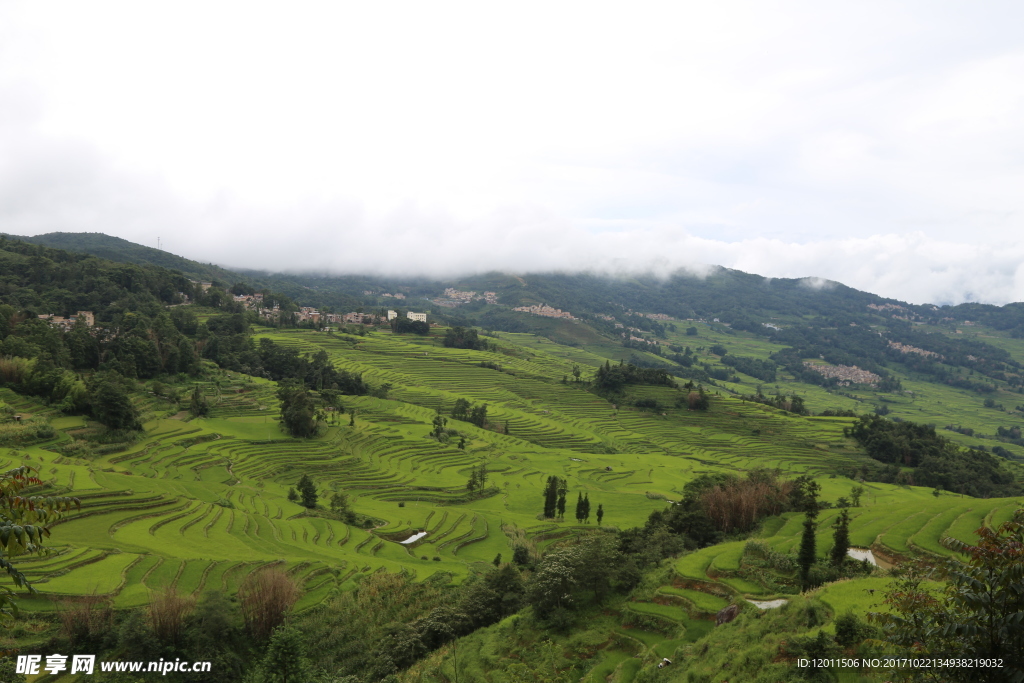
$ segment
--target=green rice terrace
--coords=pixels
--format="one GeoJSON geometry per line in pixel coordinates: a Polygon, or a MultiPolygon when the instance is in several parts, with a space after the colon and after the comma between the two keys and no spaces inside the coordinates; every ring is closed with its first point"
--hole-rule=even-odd
{"type": "MultiPolygon", "coordinates": [[[[502,334],[497,352],[444,348],[436,337],[401,336],[378,330],[361,337],[264,329],[256,335],[305,353],[326,350],[337,369],[360,373],[373,386],[391,385],[375,396],[342,396],[345,414],[328,417],[326,430],[315,439],[293,440],[281,430],[275,382],[221,371],[200,386],[211,407],[209,418],[189,420],[150,395],[135,397],[147,418],[144,438],[126,447],[80,459],[68,445],[90,425],[82,417],[64,417],[5,389],[0,398],[26,416],[49,417],[57,436],[29,447],[0,449],[3,467],[35,467],[49,492],[77,496],[82,505],[53,528],[49,555],[23,557],[18,564],[39,593],[18,598],[23,611],[51,612],[65,599],[102,595],[120,609],[145,605],[151,593],[172,585],[183,593],[234,592],[249,573],[270,563],[282,566],[302,586],[301,611],[377,571],[406,572],[420,581],[442,571],[457,581],[488,568],[497,555],[510,559],[513,539],[526,539],[535,552],[588,526],[542,518],[544,485],[551,474],[567,480],[570,502],[581,492],[604,509],[604,526],[634,527],[681,496],[684,484],[701,474],[771,468],[790,478],[809,473],[820,482],[822,499],[833,502],[859,483],[846,476],[869,459],[842,431],[854,418],[801,417],[730,395],[715,395],[708,413],[673,407],[680,390],[669,387],[632,387],[630,398],[654,398],[664,409],[645,411],[615,405],[572,382],[573,365],[582,364],[584,379],[606,360],[598,351],[561,346],[524,334],[502,334]],[[373,522],[367,528],[312,513],[287,496],[303,474],[313,479],[323,500],[333,492],[347,493],[351,509],[373,522]],[[457,399],[487,406],[487,424],[482,428],[449,416],[457,399]],[[439,411],[465,439],[465,447],[430,436],[439,411]],[[489,496],[467,496],[466,482],[482,463],[487,469],[489,496]]],[[[734,601],[792,599],[796,592],[780,572],[763,568],[765,552],[793,552],[800,539],[802,515],[787,513],[766,523],[755,540],[718,544],[680,557],[658,584],[611,617],[608,627],[614,645],[602,649],[588,680],[630,680],[638,665],[634,653],[666,656],[709,633],[714,613],[734,601]]],[[[851,545],[872,550],[883,567],[914,555],[949,556],[939,540],[948,535],[970,542],[978,526],[997,526],[1022,505],[1018,499],[973,499],[924,489],[866,482],[860,507],[851,508],[851,545]]],[[[874,576],[826,585],[815,594],[836,613],[875,609],[884,579],[874,576]]],[[[837,509],[821,512],[817,548],[823,558],[831,544],[831,522],[837,509]]]]}

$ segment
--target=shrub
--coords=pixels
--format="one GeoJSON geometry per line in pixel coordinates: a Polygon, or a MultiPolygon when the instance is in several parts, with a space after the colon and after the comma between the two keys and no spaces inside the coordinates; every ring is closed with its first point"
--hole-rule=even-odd
{"type": "Polygon", "coordinates": [[[252,635],[260,640],[267,640],[275,628],[282,624],[286,613],[298,600],[299,590],[295,583],[284,571],[277,569],[256,570],[248,575],[239,589],[239,596],[246,625],[252,635]]]}

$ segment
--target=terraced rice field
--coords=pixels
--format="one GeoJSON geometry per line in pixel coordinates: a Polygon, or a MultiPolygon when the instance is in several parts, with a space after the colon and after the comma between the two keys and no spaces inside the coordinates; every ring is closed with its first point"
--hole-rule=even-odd
{"type": "MultiPolygon", "coordinates": [[[[279,427],[274,383],[227,373],[201,386],[212,408],[209,418],[189,421],[158,416],[146,423],[146,438],[124,451],[85,460],[61,455],[58,448],[71,437],[16,451],[0,449],[9,466],[32,464],[49,480],[51,489],[80,497],[83,507],[53,529],[53,555],[21,562],[40,594],[23,602],[28,609],[53,609],[52,599],[70,595],[105,594],[120,608],[145,604],[150,592],[172,584],[183,592],[234,591],[249,572],[273,562],[285,567],[305,589],[299,608],[311,607],[333,591],[347,589],[358,575],[379,570],[407,571],[422,579],[442,570],[459,580],[512,551],[503,529],[524,528],[542,548],[580,527],[569,521],[540,521],[543,485],[550,474],[567,479],[570,503],[580,491],[605,508],[605,525],[631,527],[682,495],[682,486],[701,473],[772,467],[791,475],[840,472],[864,459],[841,434],[849,419],[799,418],[728,396],[717,397],[712,412],[702,414],[672,408],[662,413],[641,412],[615,405],[562,380],[575,363],[598,363],[600,357],[578,349],[501,340],[499,352],[444,349],[435,339],[413,339],[379,331],[353,339],[308,331],[267,331],[261,335],[306,353],[326,349],[337,368],[361,373],[370,385],[392,384],[388,397],[342,397],[347,411],[355,410],[355,427],[342,414],[315,440],[288,439],[279,427]],[[345,492],[355,511],[379,520],[377,528],[365,529],[309,514],[286,495],[304,473],[313,478],[324,500],[334,491],[345,492]],[[467,440],[465,450],[429,437],[437,410],[447,415],[458,398],[488,405],[488,427],[448,420],[467,440]],[[473,468],[485,462],[497,494],[467,502],[465,485],[473,468]],[[409,546],[397,542],[419,530],[428,534],[409,546]]],[[[947,553],[938,542],[944,533],[967,539],[975,527],[1007,518],[1013,502],[932,497],[928,491],[869,484],[864,507],[856,509],[851,531],[855,544],[874,547],[886,555],[916,552],[947,553]]],[[[756,585],[736,577],[743,544],[727,544],[687,555],[676,564],[680,577],[721,585],[725,594],[756,594],[756,585]]],[[[801,520],[787,517],[765,533],[767,541],[784,552],[794,545],[801,520]]],[[[821,477],[826,500],[849,494],[850,479],[821,477]]],[[[676,389],[646,387],[638,391],[673,406],[676,389]]],[[[53,424],[64,431],[83,427],[82,418],[57,418],[53,424]]],[[[15,395],[19,411],[45,413],[47,409],[15,395]]],[[[827,552],[829,514],[823,514],[818,550],[827,552]]],[[[723,598],[688,600],[702,611],[723,598]]]]}

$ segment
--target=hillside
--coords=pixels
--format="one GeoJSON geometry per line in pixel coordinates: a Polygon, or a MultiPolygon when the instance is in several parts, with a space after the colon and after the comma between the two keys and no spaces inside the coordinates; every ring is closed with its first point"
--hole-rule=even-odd
{"type": "MultiPolygon", "coordinates": [[[[459,285],[498,293],[498,304],[479,300],[440,309],[448,323],[499,315],[526,328],[475,335],[441,326],[401,335],[387,325],[297,326],[258,317],[224,295],[191,287],[179,272],[2,241],[4,291],[0,295],[0,460],[39,473],[28,494],[74,496],[82,503],[51,529],[50,554],[15,558],[37,594],[17,593],[25,615],[9,642],[25,651],[90,647],[124,659],[179,657],[181,642],[151,632],[144,610],[162,590],[196,601],[197,615],[216,615],[237,638],[201,639],[203,619],[187,620],[193,651],[233,667],[221,680],[239,680],[267,647],[239,606],[252,583],[270,572],[299,589],[290,622],[303,636],[310,664],[358,680],[451,680],[456,670],[486,681],[497,671],[518,671],[521,680],[705,680],[722,665],[737,666],[736,680],[755,680],[756,669],[788,681],[797,648],[836,638],[845,611],[862,621],[891,582],[886,567],[955,557],[943,537],[974,543],[979,527],[997,528],[1020,508],[1019,378],[1024,344],[1007,330],[981,325],[951,329],[884,317],[866,293],[837,292],[860,323],[840,325],[816,289],[785,282],[776,289],[744,274],[726,273],[724,289],[764,286],[785,322],[742,330],[725,320],[635,316],[623,308],[572,320],[512,311],[511,291],[544,292],[562,276],[493,276],[459,285]],[[894,462],[856,438],[857,415],[884,413],[904,452],[932,448],[936,457],[894,462]],[[850,545],[873,553],[881,566],[830,562],[834,526],[846,510],[850,545]],[[24,311],[66,312],[95,308],[98,329],[55,327],[24,311]],[[809,581],[798,572],[808,497],[819,500],[809,581]],[[741,612],[733,626],[713,627],[713,615],[732,604],[741,612]],[[739,643],[746,654],[731,661],[703,656],[739,643]],[[734,524],[732,512],[760,499],[754,518],[734,524]],[[854,360],[880,380],[871,385],[848,373],[854,360]],[[823,313],[803,319],[792,308],[815,301],[823,313]],[[70,630],[63,615],[75,613],[86,626],[70,630]],[[217,308],[183,304],[182,291],[217,308]],[[88,616],[89,605],[107,606],[110,616],[88,616]],[[619,319],[640,326],[623,340],[619,319]],[[812,368],[847,368],[831,378],[812,368]],[[678,664],[660,673],[657,666],[666,656],[678,664]],[[293,438],[295,425],[309,429],[307,438],[293,438]],[[134,631],[153,637],[144,650],[134,631]]],[[[592,286],[589,298],[655,289],[653,281],[600,286],[582,276],[555,288],[570,293],[592,286]]],[[[707,278],[691,300],[714,301],[720,280],[707,278]]],[[[390,283],[361,301],[396,306],[390,283]]],[[[345,287],[373,287],[369,278],[349,278],[345,287]]],[[[885,681],[882,671],[856,673],[885,681]]]]}
{"type": "Polygon", "coordinates": [[[22,236],[6,235],[10,238],[63,250],[85,253],[115,262],[157,266],[168,269],[177,270],[195,280],[206,281],[218,280],[230,285],[240,278],[237,274],[212,264],[204,264],[181,257],[165,251],[137,244],[124,239],[100,233],[73,233],[55,232],[32,236],[22,236]]]}

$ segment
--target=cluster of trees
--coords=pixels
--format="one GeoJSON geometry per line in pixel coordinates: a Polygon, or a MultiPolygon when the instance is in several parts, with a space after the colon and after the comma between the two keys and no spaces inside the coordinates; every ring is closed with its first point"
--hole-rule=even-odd
{"type": "Polygon", "coordinates": [[[473,405],[467,400],[459,398],[454,403],[451,414],[452,418],[462,421],[468,422],[483,429],[487,423],[487,404],[473,405]]]}
{"type": "Polygon", "coordinates": [[[482,491],[487,488],[488,478],[488,473],[485,461],[472,469],[469,480],[467,482],[466,488],[470,493],[474,493],[478,491],[482,491]]]}
{"type": "Polygon", "coordinates": [[[467,327],[455,326],[448,329],[443,340],[443,346],[450,348],[467,349],[484,351],[489,349],[491,345],[485,340],[480,338],[477,330],[471,327],[467,327]]]}
{"type": "Polygon", "coordinates": [[[760,391],[755,395],[747,395],[740,397],[745,401],[755,402],[799,415],[805,415],[809,414],[803,398],[795,394],[789,396],[781,394],[765,396],[760,391]]]}
{"type": "Polygon", "coordinates": [[[772,383],[776,382],[777,372],[777,367],[776,363],[770,360],[765,360],[728,354],[722,356],[721,360],[723,364],[733,368],[737,371],[756,378],[762,381],[772,383]]]}
{"type": "Polygon", "coordinates": [[[297,502],[308,509],[316,509],[319,498],[316,487],[312,480],[307,474],[303,474],[294,488],[290,488],[288,492],[288,499],[293,502],[297,502]]]}
{"type": "Polygon", "coordinates": [[[560,519],[564,517],[566,502],[566,496],[568,491],[566,479],[552,475],[547,478],[545,488],[543,494],[544,499],[543,516],[549,519],[559,518],[560,519]]]}
{"type": "Polygon", "coordinates": [[[617,393],[621,391],[624,386],[632,384],[663,386],[674,386],[674,381],[665,368],[640,368],[635,365],[621,363],[614,367],[608,360],[604,365],[599,367],[595,376],[594,387],[599,391],[617,393]]]}
{"type": "Polygon", "coordinates": [[[704,387],[700,384],[695,385],[691,380],[682,388],[687,392],[676,399],[676,407],[685,407],[690,410],[705,411],[709,410],[710,406],[710,396],[705,392],[704,387]]]}
{"type": "Polygon", "coordinates": [[[1014,476],[998,459],[987,453],[974,449],[963,449],[951,441],[937,434],[934,427],[906,421],[895,422],[876,415],[863,415],[852,427],[844,428],[844,433],[857,441],[872,458],[891,467],[888,472],[896,482],[931,487],[978,497],[1007,496],[1019,495],[1024,490],[1014,476]],[[901,467],[914,468],[910,474],[902,472],[901,467]]]}

